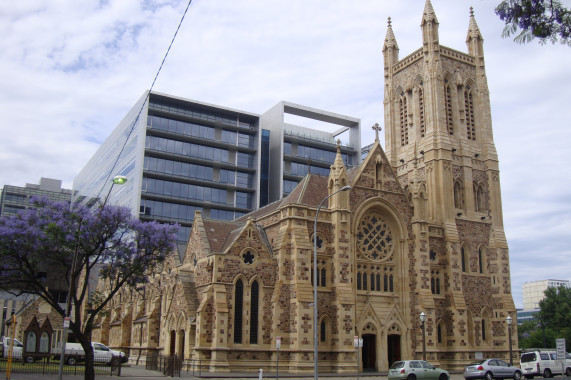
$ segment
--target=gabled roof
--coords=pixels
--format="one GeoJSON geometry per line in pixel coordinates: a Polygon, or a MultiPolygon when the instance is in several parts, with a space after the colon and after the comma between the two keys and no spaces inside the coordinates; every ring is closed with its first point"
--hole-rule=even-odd
{"type": "Polygon", "coordinates": [[[300,204],[310,206],[317,206],[328,194],[328,181],[329,177],[313,174],[307,174],[300,183],[284,200],[284,205],[289,204],[300,204]]]}
{"type": "Polygon", "coordinates": [[[235,222],[207,219],[203,219],[204,227],[210,247],[211,253],[223,253],[227,247],[236,237],[244,226],[246,224],[242,222],[235,222]]]}

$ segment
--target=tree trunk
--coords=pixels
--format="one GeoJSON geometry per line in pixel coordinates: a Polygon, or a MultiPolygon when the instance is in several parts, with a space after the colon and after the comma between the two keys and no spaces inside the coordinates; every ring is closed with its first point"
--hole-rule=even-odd
{"type": "Polygon", "coordinates": [[[84,380],[95,380],[94,361],[94,353],[90,338],[87,334],[75,331],[74,332],[78,340],[79,340],[83,348],[85,354],[84,361],[85,369],[85,373],[84,380]]]}

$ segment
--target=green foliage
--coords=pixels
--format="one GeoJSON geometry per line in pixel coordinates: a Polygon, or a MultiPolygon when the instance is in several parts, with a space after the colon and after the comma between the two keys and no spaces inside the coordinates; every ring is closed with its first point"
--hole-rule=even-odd
{"type": "Polygon", "coordinates": [[[538,39],[541,45],[549,41],[553,43],[558,42],[571,46],[571,12],[557,0],[504,0],[496,7],[495,12],[505,24],[505,27],[501,37],[507,37],[515,35],[514,41],[518,43],[527,43],[534,39],[538,39]]]}
{"type": "Polygon", "coordinates": [[[565,338],[568,345],[571,344],[571,289],[562,286],[558,288],[550,287],[545,292],[545,298],[539,302],[540,309],[535,320],[525,322],[518,326],[518,333],[520,349],[531,348],[556,348],[556,338],[565,338]]]}
{"type": "Polygon", "coordinates": [[[571,289],[561,286],[557,288],[552,287],[547,289],[545,292],[545,298],[539,302],[540,310],[538,317],[546,326],[558,331],[565,327],[571,326],[571,289]]]}

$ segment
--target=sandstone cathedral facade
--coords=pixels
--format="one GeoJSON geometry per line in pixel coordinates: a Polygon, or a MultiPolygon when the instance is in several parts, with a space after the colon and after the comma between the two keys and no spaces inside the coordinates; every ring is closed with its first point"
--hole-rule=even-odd
{"type": "Polygon", "coordinates": [[[423,335],[419,314],[426,313],[425,336],[427,360],[448,369],[459,369],[477,357],[501,357],[509,361],[507,315],[516,316],[511,291],[508,248],[503,228],[498,159],[494,145],[482,37],[472,12],[469,18],[466,54],[439,44],[438,21],[431,3],[427,0],[421,22],[422,46],[401,60],[390,20],[384,43],[384,116],[386,151],[380,146],[378,135],[366,158],[358,167],[347,169],[339,152],[328,177],[308,174],[289,196],[232,222],[205,219],[197,211],[184,259],[170,258],[141,293],[125,289],[115,299],[94,332],[93,339],[121,349],[129,349],[132,361],[154,351],[201,362],[203,370],[243,372],[262,368],[273,371],[277,362],[276,337],[280,337],[279,371],[313,372],[314,326],[318,331],[319,367],[322,372],[355,372],[357,361],[354,336],[364,339],[358,360],[360,370],[386,371],[395,360],[423,357],[423,335]],[[313,244],[317,246],[318,321],[313,319],[313,244]],[[316,235],[313,227],[320,202],[346,185],[352,188],[332,195],[318,213],[316,235]]]}

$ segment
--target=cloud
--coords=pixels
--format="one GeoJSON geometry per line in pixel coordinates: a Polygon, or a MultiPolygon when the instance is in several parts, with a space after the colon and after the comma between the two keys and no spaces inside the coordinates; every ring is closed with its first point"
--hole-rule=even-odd
{"type": "MultiPolygon", "coordinates": [[[[2,115],[0,149],[0,183],[20,186],[47,177],[62,179],[66,187],[130,108],[150,86],[188,2],[181,0],[72,1],[23,0],[0,5],[0,76],[0,110],[2,115]]],[[[370,144],[375,136],[370,126],[377,122],[384,126],[383,99],[384,74],[382,48],[390,15],[402,58],[422,46],[420,24],[424,2],[289,0],[262,2],[255,0],[194,0],[156,83],[156,91],[261,114],[282,99],[362,119],[362,145],[370,144]]],[[[496,2],[475,2],[475,16],[484,38],[485,60],[491,100],[494,137],[500,161],[505,229],[511,251],[512,287],[516,304],[521,305],[521,285],[526,281],[554,278],[568,279],[571,215],[569,182],[571,98],[568,64],[571,60],[571,49],[563,45],[520,45],[500,37],[504,24],[492,13],[496,2]]],[[[471,2],[432,0],[440,25],[440,43],[464,52],[471,2]]]]}

